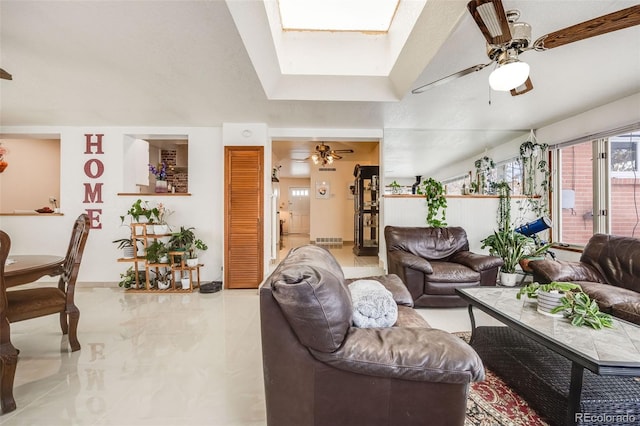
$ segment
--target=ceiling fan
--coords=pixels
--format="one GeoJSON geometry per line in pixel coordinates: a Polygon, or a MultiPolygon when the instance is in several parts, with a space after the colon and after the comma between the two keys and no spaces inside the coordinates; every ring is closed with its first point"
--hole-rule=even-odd
{"type": "Polygon", "coordinates": [[[4,70],[0,68],[0,79],[12,80],[12,75],[4,70]]]}
{"type": "Polygon", "coordinates": [[[353,149],[342,149],[332,150],[329,145],[324,144],[322,141],[320,144],[316,146],[314,153],[306,158],[312,160],[316,165],[320,164],[324,166],[328,164],[332,164],[334,160],[339,160],[343,157],[338,154],[353,153],[353,149]]]}
{"type": "Polygon", "coordinates": [[[421,93],[428,89],[481,70],[495,62],[497,66],[488,79],[493,90],[510,91],[512,97],[526,93],[534,89],[529,74],[529,65],[519,60],[519,55],[530,50],[543,51],[592,37],[601,35],[640,24],[640,4],[595,18],[542,36],[531,43],[531,26],[524,22],[518,22],[521,13],[517,10],[505,11],[501,0],[471,0],[466,6],[487,41],[487,54],[491,61],[485,64],[478,64],[412,90],[413,94],[421,93]]]}

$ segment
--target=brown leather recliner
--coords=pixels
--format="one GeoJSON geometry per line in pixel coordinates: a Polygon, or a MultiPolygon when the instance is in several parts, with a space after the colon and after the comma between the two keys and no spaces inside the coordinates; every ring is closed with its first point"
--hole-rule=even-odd
{"type": "Polygon", "coordinates": [[[482,362],[473,349],[459,338],[444,331],[430,328],[424,319],[411,307],[412,301],[406,289],[397,276],[368,277],[380,282],[391,291],[398,306],[398,320],[392,328],[357,328],[352,326],[352,300],[342,270],[330,253],[321,247],[310,245],[293,249],[260,287],[261,334],[267,419],[268,426],[349,426],[464,425],[469,382],[485,379],[482,362]]]}
{"type": "Polygon", "coordinates": [[[388,272],[399,276],[406,285],[417,307],[460,307],[468,305],[455,292],[455,288],[465,288],[479,286],[495,286],[498,270],[503,263],[501,258],[470,252],[466,232],[460,227],[433,228],[429,227],[408,227],[386,226],[385,232],[388,272]]]}
{"type": "Polygon", "coordinates": [[[584,249],[579,262],[548,260],[538,260],[528,263],[534,274],[534,280],[544,284],[553,281],[567,281],[579,284],[584,292],[597,302],[601,310],[626,320],[640,325],[640,239],[630,237],[616,236],[605,234],[594,234],[590,239],[584,249]]]}

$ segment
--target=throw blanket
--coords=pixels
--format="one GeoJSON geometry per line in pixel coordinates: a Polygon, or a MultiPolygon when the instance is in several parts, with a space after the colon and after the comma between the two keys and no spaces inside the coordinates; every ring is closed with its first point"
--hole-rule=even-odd
{"type": "Polygon", "coordinates": [[[356,327],[365,328],[378,328],[391,327],[396,323],[398,315],[398,309],[391,292],[384,287],[380,282],[373,280],[356,280],[348,286],[351,293],[353,308],[353,322],[356,327]]]}

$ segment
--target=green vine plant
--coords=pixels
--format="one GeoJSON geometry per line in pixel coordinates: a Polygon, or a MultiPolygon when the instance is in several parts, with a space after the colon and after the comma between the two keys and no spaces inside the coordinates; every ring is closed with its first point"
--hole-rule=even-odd
{"type": "Polygon", "coordinates": [[[549,164],[547,160],[548,154],[548,144],[538,142],[532,130],[529,139],[520,145],[519,152],[519,158],[522,164],[524,177],[523,186],[523,194],[526,198],[518,201],[520,215],[517,221],[517,223],[526,223],[525,215],[532,211],[536,217],[549,216],[550,175],[549,164]]]}
{"type": "Polygon", "coordinates": [[[600,312],[599,308],[596,301],[591,299],[585,292],[570,292],[560,299],[562,305],[551,310],[552,314],[562,312],[565,318],[570,319],[572,326],[578,326],[587,325],[597,330],[604,328],[609,328],[613,327],[613,322],[611,316],[606,313],[600,312]]]}
{"type": "Polygon", "coordinates": [[[498,229],[501,231],[507,231],[512,229],[511,214],[511,189],[507,181],[501,181],[496,183],[491,183],[492,190],[498,195],[499,199],[497,214],[498,229]]]}
{"type": "Polygon", "coordinates": [[[495,169],[495,161],[486,155],[474,161],[474,165],[476,170],[475,192],[479,194],[485,194],[491,192],[491,184],[493,176],[495,169]]]}
{"type": "Polygon", "coordinates": [[[426,223],[431,227],[438,228],[447,227],[446,218],[447,200],[445,196],[444,187],[442,183],[432,178],[427,178],[417,189],[417,193],[425,196],[427,207],[427,214],[426,223]]]}

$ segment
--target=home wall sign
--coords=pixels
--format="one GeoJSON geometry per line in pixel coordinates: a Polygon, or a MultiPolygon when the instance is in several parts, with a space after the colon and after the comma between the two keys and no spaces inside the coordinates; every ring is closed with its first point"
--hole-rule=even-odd
{"type": "MultiPolygon", "coordinates": [[[[84,189],[84,204],[103,204],[102,195],[103,182],[90,181],[83,183],[84,189]]],[[[104,155],[102,148],[102,139],[105,134],[85,134],[85,155],[104,155]]],[[[87,178],[92,179],[100,179],[104,173],[104,163],[98,158],[93,157],[87,160],[84,165],[84,173],[87,178]]],[[[89,206],[85,209],[90,219],[90,229],[102,229],[101,216],[102,212],[102,208],[96,208],[97,206],[89,206]]]]}

